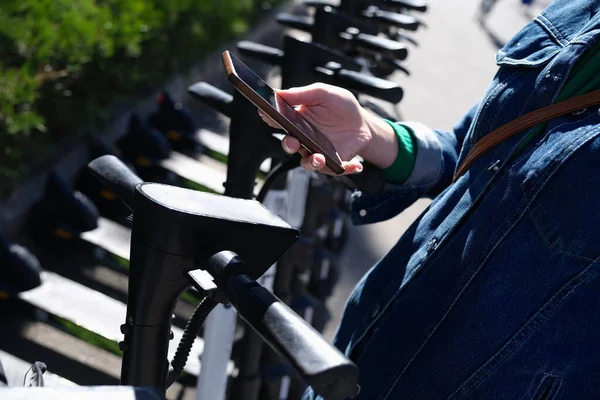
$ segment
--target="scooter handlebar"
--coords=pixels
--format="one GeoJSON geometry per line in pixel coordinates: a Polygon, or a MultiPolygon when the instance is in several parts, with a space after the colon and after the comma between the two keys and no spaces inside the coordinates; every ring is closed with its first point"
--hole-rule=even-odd
{"type": "Polygon", "coordinates": [[[231,118],[233,106],[233,95],[225,92],[205,82],[198,82],[188,87],[188,93],[197,99],[205,103],[218,112],[230,118],[231,118]]]}
{"type": "Polygon", "coordinates": [[[311,18],[295,15],[288,13],[281,13],[276,16],[277,23],[283,26],[291,28],[300,30],[304,32],[311,33],[314,27],[314,22],[311,18]]]}
{"type": "Polygon", "coordinates": [[[341,68],[341,64],[331,62],[322,67],[316,67],[315,70],[322,80],[330,84],[343,87],[349,90],[365,94],[395,104],[399,103],[403,97],[403,89],[393,82],[362,73],[341,68]]]}
{"type": "Polygon", "coordinates": [[[380,2],[386,5],[394,7],[406,9],[421,12],[427,12],[427,5],[426,1],[422,0],[380,0],[380,2]]]}
{"type": "Polygon", "coordinates": [[[240,53],[241,54],[247,57],[261,61],[271,65],[280,65],[282,61],[285,53],[281,50],[273,47],[250,41],[241,41],[237,43],[237,48],[240,53]]]}
{"type": "Polygon", "coordinates": [[[105,155],[91,161],[88,165],[88,167],[94,176],[108,189],[115,193],[130,210],[133,210],[135,188],[144,181],[127,167],[123,162],[113,155],[105,155]]]}
{"type": "MultiPolygon", "coordinates": [[[[276,351],[286,358],[316,392],[327,400],[340,400],[354,397],[358,392],[358,367],[336,348],[328,342],[310,325],[293,311],[271,292],[243,273],[223,273],[214,280],[231,303],[238,311],[240,316],[276,351]]],[[[216,254],[209,260],[210,270],[217,271],[243,271],[245,262],[233,252],[224,251],[216,254]]]]}

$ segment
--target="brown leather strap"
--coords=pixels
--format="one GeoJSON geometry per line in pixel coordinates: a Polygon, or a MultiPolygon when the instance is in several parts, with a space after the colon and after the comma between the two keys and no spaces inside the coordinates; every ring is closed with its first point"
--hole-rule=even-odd
{"type": "Polygon", "coordinates": [[[557,117],[592,106],[600,104],[600,89],[580,96],[574,97],[564,101],[533,111],[510,122],[496,129],[479,140],[467,155],[454,177],[453,182],[457,180],[476,160],[489,150],[499,144],[503,141],[524,130],[557,117]]]}

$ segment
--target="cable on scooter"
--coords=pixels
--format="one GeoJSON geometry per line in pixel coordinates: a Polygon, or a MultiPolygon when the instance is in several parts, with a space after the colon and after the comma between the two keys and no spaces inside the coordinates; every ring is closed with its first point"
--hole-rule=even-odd
{"type": "Polygon", "coordinates": [[[198,334],[205,320],[209,314],[219,303],[208,297],[204,297],[199,303],[195,309],[191,317],[188,321],[185,328],[181,339],[171,364],[173,368],[169,373],[166,380],[166,388],[170,387],[180,376],[187,362],[194,340],[198,334]]]}
{"type": "Polygon", "coordinates": [[[275,166],[266,176],[263,185],[256,198],[257,201],[263,203],[266,195],[272,187],[275,182],[284,174],[295,168],[300,166],[300,161],[301,159],[298,155],[288,160],[280,163],[275,166]]]}

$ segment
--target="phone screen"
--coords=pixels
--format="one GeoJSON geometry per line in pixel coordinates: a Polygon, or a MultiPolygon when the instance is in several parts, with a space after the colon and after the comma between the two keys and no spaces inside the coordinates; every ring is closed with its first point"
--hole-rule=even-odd
{"type": "Polygon", "coordinates": [[[255,92],[290,122],[298,128],[302,133],[313,141],[318,146],[331,157],[335,158],[341,166],[341,160],[333,145],[326,136],[314,127],[297,111],[293,107],[274,92],[272,88],[236,57],[233,54],[229,53],[236,75],[255,92]]]}

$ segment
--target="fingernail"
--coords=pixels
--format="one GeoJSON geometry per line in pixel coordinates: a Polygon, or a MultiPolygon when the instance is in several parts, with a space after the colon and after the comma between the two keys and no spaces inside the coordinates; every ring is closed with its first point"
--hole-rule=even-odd
{"type": "Polygon", "coordinates": [[[362,164],[360,164],[357,168],[357,172],[362,172],[363,168],[362,164]]]}
{"type": "Polygon", "coordinates": [[[317,160],[313,160],[315,159],[311,160],[311,166],[316,169],[322,168],[321,167],[321,163],[317,160]]]}
{"type": "Polygon", "coordinates": [[[288,153],[292,153],[291,149],[287,146],[285,138],[283,141],[282,139],[282,145],[284,149],[285,152],[288,153]]]}

